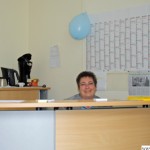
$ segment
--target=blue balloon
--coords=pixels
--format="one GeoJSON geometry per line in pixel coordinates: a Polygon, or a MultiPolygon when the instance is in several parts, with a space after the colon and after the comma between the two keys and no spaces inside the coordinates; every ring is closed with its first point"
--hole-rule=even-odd
{"type": "Polygon", "coordinates": [[[69,31],[72,37],[78,40],[84,39],[90,32],[91,31],[91,27],[89,18],[87,14],[85,13],[83,13],[79,15],[74,17],[70,23],[69,26],[69,31]]]}

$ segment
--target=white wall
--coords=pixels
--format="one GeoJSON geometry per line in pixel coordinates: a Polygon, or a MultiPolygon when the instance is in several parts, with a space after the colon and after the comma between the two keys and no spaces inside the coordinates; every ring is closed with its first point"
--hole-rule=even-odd
{"type": "Polygon", "coordinates": [[[82,46],[84,41],[77,41],[71,38],[68,31],[68,25],[72,17],[82,12],[82,5],[81,0],[70,1],[66,0],[30,0],[30,49],[32,50],[34,66],[32,71],[33,73],[33,77],[38,77],[40,80],[40,85],[45,83],[52,88],[49,93],[49,97],[57,99],[63,99],[71,95],[76,92],[75,78],[78,73],[83,70],[83,50],[82,46]],[[50,68],[50,47],[56,44],[58,44],[60,52],[60,68],[50,68]]]}
{"type": "MultiPolygon", "coordinates": [[[[0,0],[0,67],[8,67],[18,69],[18,63],[17,58],[29,51],[28,46],[28,11],[28,0],[0,0]]],[[[1,75],[1,70],[0,73],[1,75]]]]}
{"type": "MultiPolygon", "coordinates": [[[[149,2],[149,0],[102,0],[101,1],[97,0],[77,0],[73,1],[63,0],[30,0],[30,47],[32,51],[34,58],[34,66],[32,71],[34,75],[40,79],[40,84],[45,83],[52,88],[49,93],[49,97],[57,99],[63,99],[77,93],[75,79],[77,75],[80,71],[85,70],[85,66],[84,59],[85,61],[84,50],[84,40],[74,40],[69,34],[68,29],[68,25],[72,18],[82,12],[86,11],[92,13],[109,12],[115,10],[129,7],[142,5],[149,2]],[[58,44],[60,50],[60,54],[61,66],[58,68],[50,68],[49,61],[50,63],[50,47],[56,44],[58,44]]],[[[128,78],[127,73],[123,74],[122,73],[116,74],[112,73],[108,75],[108,80],[107,91],[101,92],[97,92],[97,95],[107,97],[111,99],[115,98],[119,98],[126,99],[128,92],[128,78]]]]}
{"type": "MultiPolygon", "coordinates": [[[[75,40],[69,35],[68,28],[69,23],[73,17],[85,11],[95,13],[105,12],[109,12],[115,10],[129,7],[142,5],[150,2],[149,0],[100,0],[41,0],[0,0],[1,3],[0,8],[0,16],[1,20],[0,25],[0,62],[1,66],[5,66],[10,67],[17,68],[17,58],[23,54],[27,52],[31,52],[32,54],[33,67],[31,73],[31,78],[39,78],[40,82],[39,85],[45,84],[52,88],[49,92],[49,98],[63,99],[77,93],[75,79],[78,73],[85,69],[84,40],[75,40]],[[49,61],[50,63],[50,47],[56,44],[58,44],[60,52],[60,68],[50,68],[49,61]]],[[[127,74],[112,74],[114,73],[108,75],[108,87],[107,91],[103,92],[97,92],[97,95],[112,98],[126,98],[128,93],[127,74]],[[116,80],[119,84],[116,84],[116,80]]]]}

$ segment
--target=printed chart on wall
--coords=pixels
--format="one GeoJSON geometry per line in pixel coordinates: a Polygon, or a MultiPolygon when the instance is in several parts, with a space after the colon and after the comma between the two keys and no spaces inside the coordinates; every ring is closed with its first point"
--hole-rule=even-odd
{"type": "Polygon", "coordinates": [[[115,12],[100,14],[88,14],[91,22],[91,26],[92,30],[90,34],[86,39],[86,69],[95,71],[100,70],[105,72],[110,71],[133,71],[146,70],[150,70],[150,4],[143,6],[137,7],[114,11],[115,12]]]}

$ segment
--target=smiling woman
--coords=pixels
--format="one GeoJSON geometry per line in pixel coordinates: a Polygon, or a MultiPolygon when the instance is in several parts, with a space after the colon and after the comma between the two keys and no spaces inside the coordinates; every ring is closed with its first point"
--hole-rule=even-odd
{"type": "Polygon", "coordinates": [[[77,76],[76,81],[79,93],[71,97],[67,98],[68,99],[72,100],[76,99],[80,100],[78,99],[90,99],[99,98],[99,97],[95,95],[97,87],[97,79],[94,73],[89,71],[84,71],[82,72],[77,76]]]}
{"type": "MultiPolygon", "coordinates": [[[[79,93],[68,98],[65,100],[88,100],[92,99],[99,98],[99,97],[95,95],[97,88],[97,80],[96,75],[92,72],[88,71],[84,71],[80,73],[79,74],[76,79],[77,86],[78,90],[79,93]]],[[[94,107],[84,106],[81,108],[79,109],[89,109],[94,107]]],[[[67,109],[72,109],[72,107],[67,107],[67,109]]]]}

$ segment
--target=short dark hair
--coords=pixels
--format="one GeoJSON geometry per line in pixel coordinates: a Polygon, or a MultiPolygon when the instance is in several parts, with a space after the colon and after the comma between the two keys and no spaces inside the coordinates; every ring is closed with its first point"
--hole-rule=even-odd
{"type": "Polygon", "coordinates": [[[97,80],[96,76],[93,72],[89,71],[85,71],[81,72],[78,76],[77,75],[76,82],[79,88],[80,80],[83,76],[84,77],[91,77],[93,80],[96,87],[97,85],[97,80]]]}

